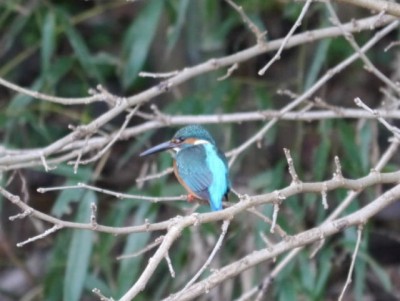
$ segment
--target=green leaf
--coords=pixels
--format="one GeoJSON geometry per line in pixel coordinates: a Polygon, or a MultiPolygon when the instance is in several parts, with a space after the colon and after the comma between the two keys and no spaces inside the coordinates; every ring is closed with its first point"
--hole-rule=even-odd
{"type": "Polygon", "coordinates": [[[354,279],[353,281],[354,285],[353,289],[354,295],[355,296],[354,300],[360,301],[364,300],[365,295],[364,295],[366,288],[366,282],[367,272],[366,263],[363,259],[362,261],[361,258],[357,257],[356,260],[354,267],[354,273],[353,277],[354,279]]]}
{"type": "Polygon", "coordinates": [[[296,293],[295,287],[293,282],[288,279],[289,280],[285,281],[279,285],[279,296],[278,300],[281,301],[289,301],[298,300],[296,293]]]}
{"type": "Polygon", "coordinates": [[[150,0],[145,7],[140,13],[134,22],[130,26],[124,39],[123,50],[123,56],[126,61],[123,71],[122,84],[125,89],[129,87],[133,83],[142,67],[144,64],[148,54],[151,42],[155,34],[160,16],[165,1],[155,0],[150,0]]]}
{"type": "Polygon", "coordinates": [[[316,271],[314,265],[310,264],[310,261],[308,257],[304,253],[300,255],[299,254],[298,263],[299,261],[300,275],[301,287],[305,289],[308,293],[312,293],[314,288],[315,287],[317,278],[316,277],[316,271]]]}
{"type": "Polygon", "coordinates": [[[324,295],[324,290],[328,286],[328,282],[330,274],[332,270],[332,260],[331,262],[332,255],[332,250],[331,248],[327,248],[320,251],[321,253],[318,259],[319,266],[317,278],[315,286],[313,292],[313,297],[314,295],[316,300],[321,299],[324,295]]]}
{"type": "MultiPolygon", "coordinates": [[[[66,189],[62,190],[58,196],[54,205],[52,209],[51,214],[55,216],[60,217],[65,214],[69,214],[71,211],[70,207],[71,203],[80,201],[85,194],[85,190],[77,188],[78,189],[66,189]]],[[[58,165],[57,169],[53,170],[53,173],[59,175],[64,176],[69,179],[63,184],[66,186],[70,186],[75,185],[79,182],[85,182],[90,179],[92,173],[91,169],[86,167],[82,167],[79,169],[79,173],[75,174],[72,167],[68,165],[58,165]]]]}
{"type": "Polygon", "coordinates": [[[49,84],[53,87],[66,75],[66,73],[70,71],[73,64],[73,60],[75,60],[71,57],[58,57],[56,61],[52,63],[48,70],[46,79],[49,84]]]}
{"type": "Polygon", "coordinates": [[[321,141],[318,146],[314,154],[314,160],[315,164],[313,166],[313,172],[315,180],[322,180],[325,174],[327,169],[330,165],[328,162],[328,157],[331,150],[331,141],[330,137],[331,127],[331,122],[327,121],[321,121],[318,131],[321,137],[321,141]]]}
{"type": "Polygon", "coordinates": [[[392,285],[390,277],[388,275],[387,271],[385,271],[377,261],[367,253],[362,252],[364,253],[360,253],[360,255],[368,264],[371,269],[383,286],[387,292],[390,292],[392,288],[392,285]]]}
{"type": "MultiPolygon", "coordinates": [[[[312,84],[316,82],[321,71],[326,64],[329,47],[333,39],[324,39],[319,42],[314,52],[313,59],[306,75],[304,87],[304,91],[311,87],[312,84]]],[[[322,14],[326,17],[321,19],[319,28],[327,27],[329,24],[329,13],[326,8],[322,14]]]]}
{"type": "Polygon", "coordinates": [[[65,265],[67,255],[67,251],[71,236],[69,231],[62,231],[58,233],[50,250],[50,256],[46,270],[46,275],[43,281],[43,299],[47,301],[62,300],[63,283],[64,279],[65,265]]]}
{"type": "Polygon", "coordinates": [[[339,129],[339,133],[341,141],[341,146],[342,144],[345,153],[343,158],[341,158],[343,170],[350,170],[350,176],[358,175],[362,173],[362,169],[361,162],[359,154],[359,147],[356,143],[356,134],[353,127],[349,125],[344,122],[338,121],[339,129]]]}
{"type": "Polygon", "coordinates": [[[96,78],[97,81],[101,82],[101,76],[96,66],[91,59],[91,54],[83,38],[77,30],[73,26],[70,21],[66,16],[62,15],[63,27],[64,25],[65,32],[70,43],[80,63],[85,71],[92,77],[96,78]]]}
{"type": "MultiPolygon", "coordinates": [[[[14,97],[13,98],[7,108],[7,114],[12,114],[13,116],[18,114],[23,110],[29,105],[33,98],[30,96],[23,94],[19,94],[14,97]]],[[[42,88],[43,84],[43,78],[39,78],[34,81],[34,82],[29,88],[29,89],[34,91],[38,91],[42,88]]]]}
{"type": "MultiPolygon", "coordinates": [[[[118,276],[118,296],[122,296],[131,286],[135,280],[139,271],[141,264],[141,260],[142,256],[137,256],[137,257],[126,259],[122,259],[119,269],[118,276]]],[[[130,234],[127,238],[123,253],[124,254],[131,254],[138,251],[146,246],[150,237],[150,232],[144,232],[142,233],[136,233],[130,234]]],[[[149,215],[149,211],[151,204],[147,202],[148,203],[143,203],[139,206],[134,218],[136,222],[135,224],[142,224],[146,218],[151,222],[155,218],[155,214],[149,215]]]]}
{"type": "MultiPolygon", "coordinates": [[[[65,214],[70,214],[72,210],[70,206],[71,206],[71,203],[79,201],[82,197],[84,193],[85,192],[81,189],[65,189],[60,193],[55,202],[52,209],[51,214],[57,217],[61,217],[65,214]]],[[[70,185],[74,185],[75,183],[71,181],[64,182],[66,186],[70,185]]]]}
{"type": "Polygon", "coordinates": [[[177,20],[175,24],[173,25],[172,30],[168,32],[167,55],[168,56],[176,44],[177,41],[181,33],[183,26],[184,25],[188,7],[189,7],[189,0],[180,0],[179,2],[179,6],[177,12],[177,20]]]}
{"type": "Polygon", "coordinates": [[[120,59],[109,53],[100,51],[96,54],[92,56],[92,62],[97,65],[105,65],[118,66],[121,64],[120,59]]]}
{"type": "Polygon", "coordinates": [[[4,31],[3,32],[4,28],[2,28],[3,35],[2,38],[1,53],[5,53],[12,47],[15,42],[19,41],[18,37],[21,35],[21,32],[24,28],[26,24],[30,19],[30,16],[32,12],[32,10],[26,10],[28,11],[28,15],[22,15],[22,14],[15,18],[14,17],[8,28],[4,31]]]}
{"type": "MultiPolygon", "coordinates": [[[[96,273],[94,273],[87,275],[85,283],[85,290],[86,288],[89,292],[90,291],[94,288],[96,288],[100,290],[103,295],[107,296],[111,296],[112,294],[109,287],[108,288],[107,282],[106,284],[102,278],[101,280],[101,275],[98,275],[97,271],[96,273]]],[[[109,258],[108,256],[108,261],[110,261],[109,258]]]]}
{"type": "MultiPolygon", "coordinates": [[[[100,233],[94,251],[96,260],[97,274],[102,275],[102,278],[108,279],[107,283],[114,283],[115,275],[115,262],[110,260],[110,254],[113,254],[113,249],[118,241],[125,241],[127,236],[122,236],[120,237],[106,233],[100,233]]],[[[103,224],[109,225],[115,227],[121,227],[126,223],[131,213],[131,209],[135,206],[133,202],[127,201],[122,201],[109,208],[109,212],[103,222],[103,224]]],[[[91,286],[99,288],[105,295],[117,295],[115,284],[111,288],[107,288],[107,290],[103,290],[100,286],[91,286]],[[108,290],[112,290],[108,294],[108,290]]]]}
{"type": "MultiPolygon", "coordinates": [[[[76,301],[81,300],[81,297],[90,262],[90,258],[92,251],[94,232],[89,230],[74,230],[71,243],[69,247],[68,258],[64,283],[63,300],[76,301]]],[[[97,199],[95,193],[91,191],[87,191],[84,196],[79,206],[76,218],[76,222],[89,222],[91,211],[91,203],[97,203],[97,199]]]]}
{"type": "Polygon", "coordinates": [[[362,127],[360,130],[359,134],[360,138],[360,160],[364,171],[368,171],[369,169],[371,156],[371,152],[372,146],[375,141],[376,137],[374,137],[374,127],[373,122],[371,122],[367,121],[362,127]]]}
{"type": "Polygon", "coordinates": [[[41,52],[42,68],[42,72],[46,72],[49,69],[52,55],[53,55],[55,47],[55,15],[53,11],[49,10],[44,20],[42,31],[41,52]]]}

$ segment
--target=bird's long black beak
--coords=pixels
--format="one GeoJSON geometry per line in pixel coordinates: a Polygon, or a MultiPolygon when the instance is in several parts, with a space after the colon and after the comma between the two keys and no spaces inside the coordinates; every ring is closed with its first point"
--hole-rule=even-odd
{"type": "Polygon", "coordinates": [[[141,153],[139,156],[141,156],[141,157],[156,153],[167,150],[171,149],[177,146],[177,144],[170,141],[168,141],[163,143],[162,143],[151,148],[141,153]]]}

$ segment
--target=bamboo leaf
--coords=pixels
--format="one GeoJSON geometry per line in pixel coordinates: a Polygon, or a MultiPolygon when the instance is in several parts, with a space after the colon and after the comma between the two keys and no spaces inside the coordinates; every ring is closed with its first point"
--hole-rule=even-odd
{"type": "Polygon", "coordinates": [[[54,12],[50,10],[45,17],[42,29],[41,53],[42,67],[42,71],[46,72],[49,69],[52,55],[53,55],[55,47],[55,16],[54,12]]]}
{"type": "MultiPolygon", "coordinates": [[[[76,301],[81,300],[81,296],[83,291],[85,280],[86,279],[90,262],[90,258],[92,251],[94,232],[87,230],[74,230],[71,243],[69,247],[68,257],[64,285],[63,300],[76,301]]],[[[88,222],[91,214],[91,203],[97,203],[96,195],[91,191],[87,191],[84,196],[79,206],[76,218],[76,222],[88,222]]]]}
{"type": "Polygon", "coordinates": [[[153,40],[163,6],[164,1],[156,0],[150,0],[143,10],[140,13],[136,19],[131,25],[124,39],[123,52],[123,56],[126,63],[123,70],[122,83],[125,89],[129,87],[133,83],[142,67],[144,64],[148,54],[151,42],[153,40]]]}
{"type": "Polygon", "coordinates": [[[96,66],[93,62],[91,58],[91,54],[87,45],[84,39],[76,29],[72,25],[69,20],[66,16],[62,16],[61,20],[62,20],[66,35],[79,61],[83,68],[90,76],[95,78],[101,83],[101,76],[96,66]]]}

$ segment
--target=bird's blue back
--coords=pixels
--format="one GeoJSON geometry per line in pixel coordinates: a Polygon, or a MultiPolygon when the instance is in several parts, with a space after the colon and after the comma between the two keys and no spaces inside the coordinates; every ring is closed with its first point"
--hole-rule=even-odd
{"type": "Polygon", "coordinates": [[[223,153],[222,153],[211,143],[193,145],[179,151],[176,156],[176,165],[179,176],[192,191],[196,195],[201,198],[209,201],[212,210],[214,211],[222,209],[222,198],[228,193],[230,186],[227,161],[223,153]]]}

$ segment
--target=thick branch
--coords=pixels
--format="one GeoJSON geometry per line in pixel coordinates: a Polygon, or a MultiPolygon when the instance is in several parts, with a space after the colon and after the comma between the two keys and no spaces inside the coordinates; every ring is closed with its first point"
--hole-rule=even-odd
{"type": "MultiPolygon", "coordinates": [[[[285,39],[277,39],[279,40],[271,41],[264,46],[257,45],[231,55],[217,59],[212,59],[196,66],[184,69],[177,75],[149,89],[131,97],[114,100],[116,105],[107,112],[88,124],[79,127],[71,133],[49,145],[37,153],[25,153],[13,156],[7,156],[0,158],[0,164],[3,169],[7,169],[9,165],[23,162],[24,161],[33,161],[53,154],[59,151],[75,141],[92,134],[96,132],[99,128],[124,111],[129,107],[146,102],[153,98],[190,79],[199,75],[244,61],[263,53],[278,49],[285,39]]],[[[293,36],[289,39],[285,48],[290,48],[302,44],[324,38],[337,36],[341,34],[341,30],[336,27],[331,27],[327,28],[306,32],[293,36]]],[[[343,25],[346,30],[352,32],[382,26],[394,20],[394,17],[382,16],[377,16],[347,23],[343,25]]]]}
{"type": "Polygon", "coordinates": [[[224,267],[215,272],[205,279],[190,287],[182,294],[180,300],[190,300],[200,295],[214,287],[220,283],[239,274],[248,269],[273,258],[285,252],[317,241],[324,237],[329,236],[342,231],[350,226],[363,224],[381,210],[395,201],[400,197],[400,184],[399,184],[382,195],[366,206],[359,210],[342,218],[337,219],[293,236],[286,240],[284,240],[272,247],[269,247],[252,253],[235,262],[224,267]]]}
{"type": "Polygon", "coordinates": [[[375,12],[380,12],[382,11],[388,14],[395,16],[400,17],[400,4],[394,2],[390,2],[385,0],[336,0],[336,1],[350,4],[362,7],[371,10],[375,12]]]}

